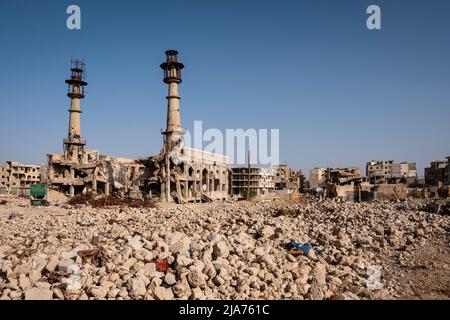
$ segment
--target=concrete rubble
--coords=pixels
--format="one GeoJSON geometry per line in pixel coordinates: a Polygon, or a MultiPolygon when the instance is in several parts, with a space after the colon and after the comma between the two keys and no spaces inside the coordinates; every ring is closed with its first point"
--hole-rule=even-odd
{"type": "Polygon", "coordinates": [[[450,217],[441,211],[425,210],[431,201],[419,199],[354,203],[341,203],[329,200],[319,202],[312,199],[303,203],[290,201],[190,204],[181,205],[162,204],[157,208],[130,208],[126,207],[94,208],[87,206],[52,206],[45,208],[20,207],[13,203],[0,207],[0,299],[116,299],[120,300],[137,299],[157,300],[176,299],[372,299],[427,298],[430,294],[448,298],[450,270],[448,238],[450,229],[450,217]],[[314,250],[307,255],[291,256],[283,246],[291,240],[312,244],[314,250]],[[370,271],[375,267],[381,269],[380,288],[369,289],[370,271]],[[168,263],[168,270],[159,268],[157,261],[168,263]],[[419,283],[420,278],[434,277],[432,282],[419,283]],[[17,217],[10,219],[11,213],[20,213],[17,217]]]}

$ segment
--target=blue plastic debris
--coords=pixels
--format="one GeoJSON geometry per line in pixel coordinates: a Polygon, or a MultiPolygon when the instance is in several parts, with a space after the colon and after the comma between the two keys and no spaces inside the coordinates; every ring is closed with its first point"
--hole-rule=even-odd
{"type": "Polygon", "coordinates": [[[286,244],[286,248],[293,253],[302,253],[306,256],[312,248],[312,246],[310,243],[310,242],[303,244],[305,243],[300,243],[293,240],[292,241],[286,244]]]}

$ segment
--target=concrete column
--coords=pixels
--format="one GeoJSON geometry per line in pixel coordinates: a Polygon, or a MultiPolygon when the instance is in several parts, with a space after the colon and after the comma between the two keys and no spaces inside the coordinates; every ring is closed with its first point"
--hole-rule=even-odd
{"type": "MultiPolygon", "coordinates": [[[[70,114],[69,119],[69,137],[79,136],[81,137],[80,117],[81,111],[82,113],[80,106],[80,99],[78,98],[72,98],[71,101],[71,106],[69,110],[70,114]]],[[[80,89],[79,87],[74,87],[74,89],[75,93],[79,93],[80,89]]]]}
{"type": "Polygon", "coordinates": [[[163,202],[167,201],[166,200],[165,192],[166,192],[165,182],[162,182],[160,186],[161,190],[160,191],[161,197],[160,195],[160,200],[163,202]]]}
{"type": "Polygon", "coordinates": [[[228,179],[228,173],[226,173],[224,177],[223,182],[225,185],[225,192],[227,196],[228,199],[229,188],[228,179]]]}
{"type": "Polygon", "coordinates": [[[166,183],[165,188],[166,186],[165,193],[165,197],[167,202],[170,202],[170,162],[169,155],[170,154],[166,153],[165,160],[166,178],[166,183]]]}
{"type": "Polygon", "coordinates": [[[201,191],[201,175],[200,177],[196,177],[195,182],[195,189],[197,193],[200,193],[201,191]]]}
{"type": "Polygon", "coordinates": [[[180,113],[179,106],[180,102],[179,101],[180,99],[178,91],[178,82],[171,82],[169,85],[169,90],[167,98],[168,100],[167,126],[167,131],[172,132],[181,129],[180,113]]]}
{"type": "Polygon", "coordinates": [[[93,173],[93,177],[92,186],[93,191],[96,192],[97,190],[97,176],[99,169],[99,167],[96,167],[93,173]]]}
{"type": "Polygon", "coordinates": [[[176,191],[179,196],[183,197],[182,193],[181,192],[181,184],[180,180],[176,180],[176,191]]]}

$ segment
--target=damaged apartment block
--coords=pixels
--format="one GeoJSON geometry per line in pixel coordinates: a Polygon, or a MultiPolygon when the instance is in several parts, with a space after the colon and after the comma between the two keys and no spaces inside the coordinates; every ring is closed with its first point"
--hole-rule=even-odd
{"type": "Polygon", "coordinates": [[[384,183],[393,184],[400,183],[411,184],[417,182],[417,174],[416,163],[410,163],[406,162],[396,163],[392,160],[376,161],[372,160],[372,161],[366,163],[366,174],[370,182],[374,184],[386,184],[384,183]]]}
{"type": "Polygon", "coordinates": [[[361,174],[359,168],[355,167],[349,167],[345,168],[314,168],[310,170],[310,181],[309,186],[311,191],[315,193],[320,197],[327,198],[338,198],[344,200],[353,202],[368,201],[380,199],[405,199],[407,196],[407,188],[405,184],[401,183],[392,183],[374,184],[370,183],[369,178],[361,174]]]}

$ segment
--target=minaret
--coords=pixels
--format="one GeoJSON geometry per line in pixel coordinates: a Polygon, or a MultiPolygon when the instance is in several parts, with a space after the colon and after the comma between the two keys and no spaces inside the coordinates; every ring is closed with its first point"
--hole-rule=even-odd
{"type": "Polygon", "coordinates": [[[182,82],[181,75],[181,71],[185,66],[177,60],[178,51],[173,50],[169,50],[165,52],[166,56],[166,61],[160,65],[164,72],[163,82],[169,85],[167,98],[168,102],[167,109],[167,123],[166,130],[162,133],[164,136],[164,163],[162,167],[164,174],[164,180],[161,186],[161,200],[169,202],[171,201],[170,191],[171,179],[171,169],[170,171],[171,157],[173,156],[172,151],[175,151],[177,146],[181,146],[183,135],[183,131],[181,127],[179,101],[178,85],[182,82]]]}
{"type": "Polygon", "coordinates": [[[169,50],[165,52],[167,61],[160,65],[164,72],[164,83],[169,85],[167,98],[168,102],[167,111],[167,125],[166,129],[163,133],[165,136],[165,146],[167,147],[166,151],[171,151],[177,141],[182,133],[180,117],[179,101],[180,99],[178,91],[178,85],[182,82],[181,75],[181,71],[185,66],[177,60],[178,52],[174,50],[169,50]]]}
{"type": "Polygon", "coordinates": [[[81,138],[80,116],[81,112],[80,103],[80,99],[84,99],[84,87],[88,84],[84,80],[85,64],[83,61],[77,60],[71,60],[71,78],[65,81],[68,85],[68,91],[67,95],[71,100],[71,105],[69,110],[69,120],[68,137],[64,141],[64,154],[65,160],[77,163],[82,163],[84,156],[84,148],[86,141],[81,138]]]}

